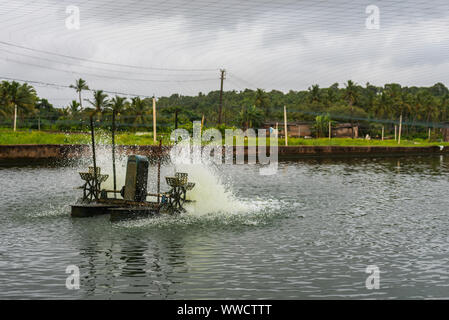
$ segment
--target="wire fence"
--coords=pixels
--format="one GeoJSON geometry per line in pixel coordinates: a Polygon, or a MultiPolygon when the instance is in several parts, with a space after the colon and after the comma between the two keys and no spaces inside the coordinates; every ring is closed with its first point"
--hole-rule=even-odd
{"type": "MultiPolygon", "coordinates": [[[[84,115],[72,116],[49,115],[51,116],[39,117],[40,116],[17,117],[16,126],[17,130],[33,130],[52,131],[75,132],[89,132],[90,128],[90,119],[84,115]]],[[[359,137],[363,137],[366,135],[373,137],[380,137],[383,131],[384,136],[391,136],[397,131],[400,124],[399,120],[362,118],[354,118],[341,116],[337,119],[334,117],[330,117],[332,131],[337,129],[340,124],[350,124],[357,127],[359,137]]],[[[428,138],[430,129],[434,136],[442,136],[449,128],[447,122],[440,122],[408,121],[405,119],[402,123],[402,136],[410,138],[428,138]]],[[[142,116],[136,115],[120,115],[116,120],[116,131],[126,131],[153,132],[153,120],[151,116],[146,115],[142,116]]],[[[311,121],[303,121],[297,120],[295,116],[297,112],[287,112],[288,127],[300,124],[310,127],[311,135],[316,137],[328,134],[328,123],[321,124],[322,128],[317,122],[311,121]]],[[[157,121],[157,133],[169,133],[176,128],[174,119],[162,115],[157,121]]],[[[108,114],[102,114],[95,119],[94,123],[96,128],[101,129],[110,130],[112,125],[112,115],[108,114]]],[[[262,128],[267,128],[276,122],[281,130],[283,130],[284,124],[284,119],[276,119],[268,122],[261,122],[253,129],[262,128]]],[[[179,119],[176,127],[187,129],[191,131],[194,120],[201,121],[201,119],[179,119]]],[[[5,129],[13,129],[14,123],[12,116],[7,118],[0,118],[0,128],[5,129]]],[[[240,127],[234,123],[227,123],[221,126],[221,129],[228,127],[240,127]]],[[[207,127],[217,127],[217,123],[209,119],[207,127]]]]}

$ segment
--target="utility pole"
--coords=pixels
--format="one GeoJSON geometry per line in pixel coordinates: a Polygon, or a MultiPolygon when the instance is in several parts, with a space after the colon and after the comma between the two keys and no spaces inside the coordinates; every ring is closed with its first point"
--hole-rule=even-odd
{"type": "Polygon", "coordinates": [[[15,103],[14,108],[14,124],[13,122],[14,133],[16,130],[17,114],[17,106],[15,103]]]}
{"type": "Polygon", "coordinates": [[[153,96],[153,128],[153,140],[155,144],[157,141],[156,122],[156,98],[153,96]]]}
{"type": "Polygon", "coordinates": [[[201,133],[203,130],[204,121],[205,119],[204,114],[202,115],[201,126],[201,133]]]}
{"type": "Polygon", "coordinates": [[[222,118],[223,97],[223,83],[225,78],[225,74],[226,70],[224,69],[220,69],[221,77],[220,76],[221,82],[220,89],[219,106],[218,120],[218,124],[221,124],[222,118]]]}
{"type": "Polygon", "coordinates": [[[285,141],[285,145],[288,146],[288,130],[287,119],[287,115],[286,106],[284,106],[284,133],[285,141]]]}

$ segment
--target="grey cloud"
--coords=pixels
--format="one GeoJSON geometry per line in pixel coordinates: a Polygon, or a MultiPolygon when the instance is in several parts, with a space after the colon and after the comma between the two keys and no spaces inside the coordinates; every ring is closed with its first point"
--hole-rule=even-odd
{"type": "MultiPolygon", "coordinates": [[[[307,89],[314,82],[323,86],[353,78],[360,83],[370,82],[380,84],[393,81],[426,85],[438,81],[448,81],[446,51],[449,41],[445,34],[448,27],[449,3],[445,1],[344,1],[251,0],[245,1],[230,0],[226,1],[206,0],[187,1],[175,0],[142,1],[132,0],[114,1],[96,0],[32,1],[22,0],[12,1],[0,0],[0,40],[42,50],[78,57],[115,63],[168,68],[227,68],[230,75],[225,83],[225,89],[242,89],[250,84],[254,87],[287,90],[307,89]],[[64,25],[66,5],[78,5],[81,9],[81,31],[68,31],[64,25]],[[380,8],[381,30],[369,30],[365,29],[366,5],[375,4],[380,8]]],[[[15,59],[17,63],[0,60],[0,76],[68,84],[78,77],[87,79],[91,87],[124,92],[163,95],[174,93],[191,94],[218,89],[218,71],[193,74],[123,68],[82,62],[0,45],[0,58],[15,59]],[[161,79],[169,80],[176,78],[181,82],[162,82],[122,81],[110,78],[120,76],[124,78],[161,79]],[[213,79],[202,82],[183,81],[193,79],[213,79]]],[[[57,98],[55,102],[72,100],[73,92],[64,89],[38,88],[40,95],[57,98]]]]}

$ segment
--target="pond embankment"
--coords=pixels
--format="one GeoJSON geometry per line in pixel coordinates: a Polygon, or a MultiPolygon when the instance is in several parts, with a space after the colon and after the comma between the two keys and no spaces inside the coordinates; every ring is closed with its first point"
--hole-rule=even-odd
{"type": "MultiPolygon", "coordinates": [[[[280,159],[291,159],[307,157],[333,157],[356,156],[405,156],[428,155],[449,154],[449,147],[430,146],[422,147],[361,146],[277,146],[278,154],[280,159]]],[[[89,156],[91,151],[89,145],[66,145],[42,144],[40,145],[0,145],[0,160],[15,160],[72,159],[80,158],[84,156],[89,156]]],[[[136,154],[140,153],[144,154],[154,152],[159,147],[150,145],[132,146],[119,146],[117,148],[117,153],[126,154],[136,154]]],[[[249,153],[247,147],[245,147],[245,154],[249,153]]],[[[236,151],[234,146],[234,155],[236,151]]]]}

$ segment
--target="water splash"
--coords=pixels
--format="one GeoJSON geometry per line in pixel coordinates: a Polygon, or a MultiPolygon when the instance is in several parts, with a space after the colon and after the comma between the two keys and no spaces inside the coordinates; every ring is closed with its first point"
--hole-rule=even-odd
{"type": "MultiPolygon", "coordinates": [[[[277,201],[271,201],[264,199],[257,199],[241,197],[237,197],[233,191],[232,176],[228,176],[229,180],[225,182],[226,174],[231,168],[227,165],[218,166],[212,163],[199,160],[190,154],[186,148],[177,154],[171,153],[171,163],[161,168],[161,192],[167,191],[171,188],[165,182],[164,176],[173,176],[175,172],[187,172],[189,181],[195,182],[195,187],[187,193],[187,199],[193,201],[185,204],[186,212],[182,214],[180,218],[174,219],[170,217],[171,222],[187,224],[198,223],[198,219],[211,222],[220,219],[224,224],[238,222],[239,224],[254,225],[260,224],[261,217],[266,216],[268,212],[278,209],[280,205],[277,201]]],[[[108,174],[109,178],[101,187],[108,189],[113,189],[112,167],[112,150],[110,144],[97,145],[96,155],[97,166],[101,168],[101,174],[108,174]]],[[[127,154],[116,154],[116,163],[117,188],[119,189],[125,184],[127,154]]],[[[148,192],[156,192],[156,168],[150,165],[148,183],[148,192]]],[[[81,171],[86,170],[91,164],[91,159],[86,157],[78,162],[75,167],[81,171]]],[[[149,223],[152,218],[134,223],[124,225],[136,226],[149,223]]],[[[158,218],[158,225],[167,223],[164,219],[158,218]]]]}

